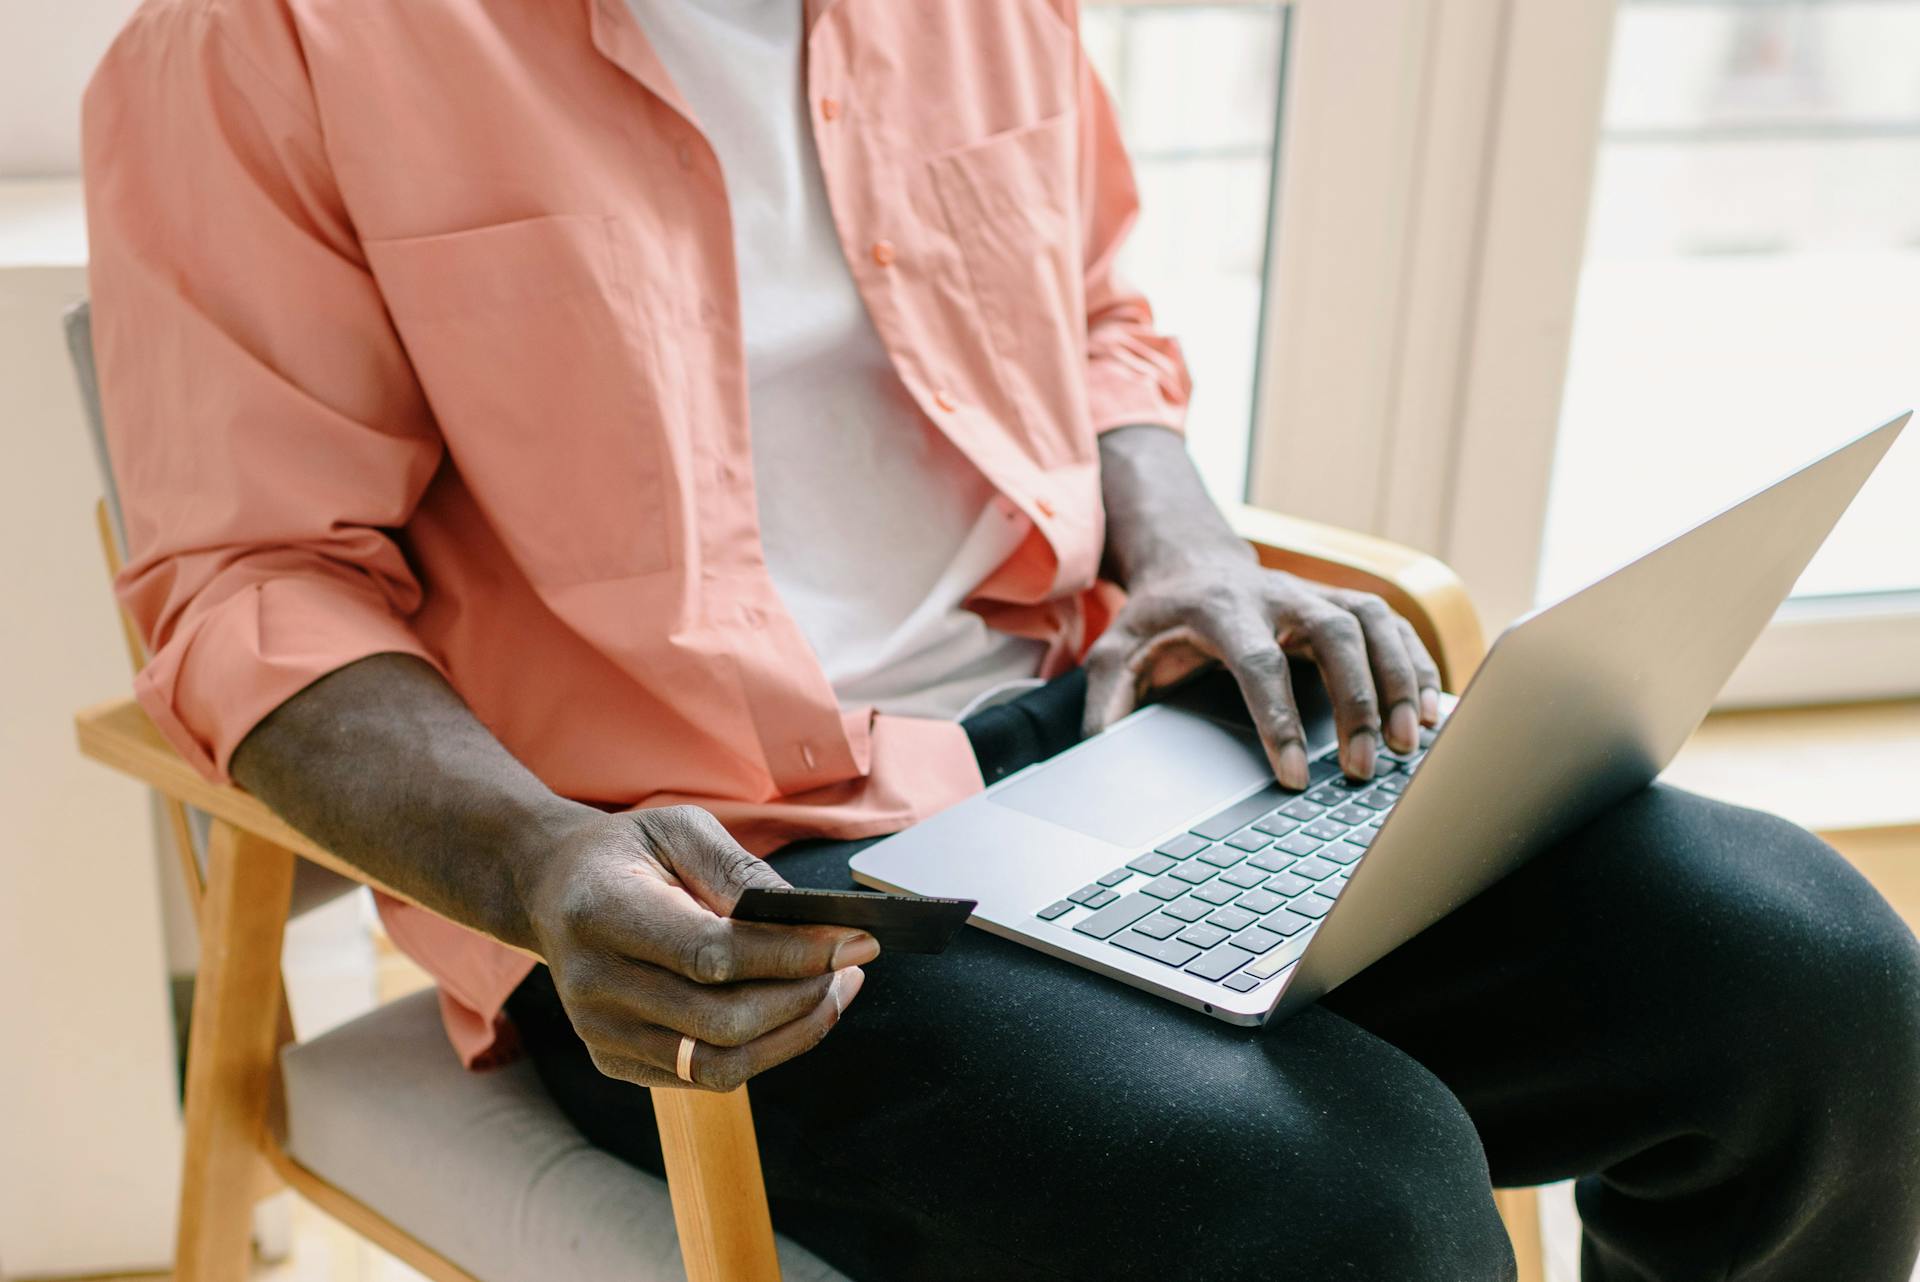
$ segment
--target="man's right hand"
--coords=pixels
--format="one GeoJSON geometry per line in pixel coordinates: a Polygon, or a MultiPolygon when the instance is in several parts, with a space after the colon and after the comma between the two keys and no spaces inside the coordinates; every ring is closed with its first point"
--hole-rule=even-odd
{"type": "Polygon", "coordinates": [[[538,874],[525,897],[526,919],[572,1021],[602,1073],[650,1087],[677,1087],[676,1058],[683,1035],[696,1039],[690,1071],[694,1086],[723,1092],[817,1045],[863,985],[860,966],[880,951],[871,935],[841,927],[734,922],[727,915],[744,888],[788,885],[765,863],[740,847],[711,814],[697,807],[680,806],[587,817],[535,863],[538,874]]]}

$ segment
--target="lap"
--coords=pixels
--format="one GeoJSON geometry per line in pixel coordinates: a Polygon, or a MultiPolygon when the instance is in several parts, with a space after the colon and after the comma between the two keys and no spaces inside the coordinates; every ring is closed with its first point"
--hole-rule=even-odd
{"type": "MultiPolygon", "coordinates": [[[[1621,1158],[1655,1117],[1624,1119],[1622,1100],[1643,1087],[1677,1098],[1717,1053],[1702,1037],[1753,1005],[1752,982],[1782,973],[1781,956],[1847,945],[1818,923],[1830,917],[1878,922],[1886,907],[1831,852],[1782,822],[1659,788],[1623,803],[1308,1010],[1269,1030],[1237,1028],[980,931],[965,931],[941,957],[882,956],[848,1016],[819,1048],[757,1078],[751,1088],[777,1224],[855,1276],[1173,1276],[1206,1259],[1211,1276],[1268,1275],[1277,1260],[1308,1276],[1500,1276],[1510,1264],[1489,1195],[1489,1173],[1507,1183],[1583,1174],[1621,1158]]],[[[558,1033],[526,1028],[545,1077],[596,1143],[659,1169],[646,1092],[599,1077],[583,1054],[567,1062],[558,1033]]],[[[772,857],[796,885],[848,887],[849,844],[802,843],[772,857]]],[[[565,1021],[516,998],[517,1021],[565,1021]]]]}

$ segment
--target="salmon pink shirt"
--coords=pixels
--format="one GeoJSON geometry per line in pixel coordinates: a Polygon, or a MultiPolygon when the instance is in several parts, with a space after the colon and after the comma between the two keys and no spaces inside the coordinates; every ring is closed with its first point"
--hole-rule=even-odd
{"type": "MultiPolygon", "coordinates": [[[[757,854],[804,836],[851,838],[897,830],[982,786],[959,725],[843,708],[769,577],[757,530],[743,350],[726,190],[715,153],[622,0],[147,0],[104,60],[84,100],[95,344],[131,556],[117,588],[154,651],[136,692],[158,727],[207,776],[224,780],[235,746],[269,711],[324,674],[375,652],[412,653],[438,668],[500,740],[558,793],[609,808],[698,803],[757,854]]],[[[805,70],[809,118],[839,241],[887,355],[912,400],[1033,530],[968,602],[994,627],[1046,643],[1048,675],[1075,663],[1118,605],[1118,591],[1096,578],[1104,542],[1096,434],[1124,424],[1180,425],[1189,388],[1180,352],[1113,269],[1137,200],[1112,113],[1079,48],[1073,0],[807,0],[805,70]]],[[[496,1047],[505,999],[532,965],[523,955],[415,907],[384,901],[387,929],[439,981],[450,1033],[470,1064],[496,1047]]]]}

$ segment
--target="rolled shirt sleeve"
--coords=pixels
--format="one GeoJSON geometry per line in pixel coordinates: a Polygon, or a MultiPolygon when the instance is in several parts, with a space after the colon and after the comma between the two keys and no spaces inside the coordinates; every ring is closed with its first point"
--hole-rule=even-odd
{"type": "Polygon", "coordinates": [[[407,621],[422,601],[420,587],[390,531],[404,526],[439,464],[443,447],[334,185],[296,37],[279,4],[178,4],[143,8],[109,52],[84,96],[83,129],[95,343],[110,451],[123,503],[129,557],[115,588],[152,652],[135,685],[142,704],[175,746],[210,777],[225,780],[233,749],[268,712],[322,675],[372,653],[400,652],[435,661],[407,621]]]}
{"type": "MultiPolygon", "coordinates": [[[[1178,341],[1156,330],[1152,310],[1145,296],[1118,275],[1115,261],[1138,216],[1139,204],[1133,173],[1110,100],[1083,50],[1079,69],[1080,197],[1084,219],[1085,281],[1088,360],[1087,381],[1089,406],[1095,432],[1144,423],[1183,431],[1191,389],[1190,375],[1178,341]]],[[[1077,5],[1068,4],[1068,18],[1076,18],[1077,5]]]]}

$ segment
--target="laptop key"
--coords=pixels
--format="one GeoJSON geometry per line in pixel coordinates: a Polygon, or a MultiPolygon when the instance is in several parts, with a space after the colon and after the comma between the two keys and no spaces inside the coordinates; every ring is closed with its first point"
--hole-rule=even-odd
{"type": "Polygon", "coordinates": [[[1227,845],[1213,845],[1199,854],[1198,859],[1219,868],[1226,868],[1238,863],[1245,857],[1240,850],[1227,845]]]}
{"type": "Polygon", "coordinates": [[[1389,810],[1398,800],[1397,791],[1387,791],[1377,786],[1376,788],[1356,798],[1356,805],[1375,811],[1389,810]]]}
{"type": "Polygon", "coordinates": [[[1208,980],[1220,981],[1253,958],[1254,954],[1229,943],[1220,945],[1185,967],[1187,972],[1208,980]]]}
{"type": "MultiPolygon", "coordinates": [[[[1349,839],[1338,842],[1326,843],[1314,857],[1335,862],[1343,865],[1350,864],[1357,860],[1363,852],[1364,843],[1349,844],[1352,839],[1351,833],[1349,839]]],[[[1355,831],[1371,835],[1373,829],[1363,828],[1355,831]]]]}
{"type": "Polygon", "coordinates": [[[1133,870],[1123,867],[1109,872],[1098,879],[1100,885],[1107,887],[1115,887],[1127,881],[1133,874],[1133,870]]]}
{"type": "Polygon", "coordinates": [[[1209,924],[1228,931],[1239,931],[1253,924],[1256,919],[1255,915],[1235,907],[1221,908],[1207,919],[1209,924]]]}
{"type": "Polygon", "coordinates": [[[1396,795],[1402,793],[1407,785],[1408,781],[1403,775],[1395,774],[1379,781],[1376,785],[1376,792],[1382,792],[1396,795]]]}
{"type": "Polygon", "coordinates": [[[1194,922],[1214,911],[1214,905],[1196,896],[1189,896],[1165,905],[1161,911],[1184,922],[1194,922]]]}
{"type": "Polygon", "coordinates": [[[1233,991],[1242,992],[1250,991],[1261,983],[1261,979],[1243,971],[1228,975],[1222,982],[1233,991]]]}
{"type": "Polygon", "coordinates": [[[1301,834],[1323,841],[1334,840],[1343,836],[1348,829],[1345,825],[1325,819],[1308,825],[1301,830],[1301,834]]]}
{"type": "Polygon", "coordinates": [[[1281,839],[1275,848],[1295,856],[1311,855],[1322,843],[1322,839],[1309,836],[1302,830],[1281,839]]]}
{"type": "Polygon", "coordinates": [[[1254,855],[1247,861],[1251,865],[1269,873],[1277,873],[1285,871],[1294,861],[1294,857],[1274,849],[1270,849],[1254,855]]]}
{"type": "MultiPolygon", "coordinates": [[[[1334,876],[1314,887],[1312,894],[1331,900],[1336,899],[1346,887],[1348,881],[1342,876],[1334,876]]],[[[1300,902],[1296,898],[1295,903],[1300,902]]]]}
{"type": "Polygon", "coordinates": [[[1256,821],[1252,826],[1255,830],[1277,838],[1285,835],[1298,827],[1300,822],[1283,816],[1278,810],[1256,821]]]}
{"type": "Polygon", "coordinates": [[[1072,910],[1075,906],[1071,901],[1061,900],[1039,910],[1036,915],[1043,920],[1051,921],[1072,910]]]}
{"type": "Polygon", "coordinates": [[[1190,857],[1209,844],[1208,840],[1188,833],[1181,833],[1161,843],[1155,848],[1157,853],[1178,860],[1190,857]]]}
{"type": "Polygon", "coordinates": [[[1235,834],[1227,840],[1227,845],[1237,850],[1250,853],[1262,850],[1271,844],[1272,838],[1268,835],[1252,829],[1247,829],[1235,834]]]}
{"type": "Polygon", "coordinates": [[[1332,908],[1332,901],[1317,893],[1297,897],[1289,902],[1288,912],[1301,914],[1313,918],[1323,917],[1332,908]]]}
{"type": "Polygon", "coordinates": [[[1193,890],[1194,896],[1214,905],[1225,905],[1239,896],[1241,892],[1238,888],[1216,880],[1193,890]]]}
{"type": "Polygon", "coordinates": [[[1155,910],[1159,905],[1156,900],[1141,894],[1129,895],[1074,924],[1073,930],[1097,939],[1105,939],[1155,910]]]}
{"type": "MultiPolygon", "coordinates": [[[[1311,915],[1302,915],[1289,908],[1272,913],[1261,919],[1261,927],[1270,932],[1290,937],[1315,925],[1319,914],[1311,915]]],[[[1302,899],[1312,899],[1314,896],[1303,896],[1302,899]]]]}
{"type": "MultiPolygon", "coordinates": [[[[1304,794],[1304,799],[1321,807],[1337,806],[1346,800],[1347,794],[1336,784],[1324,784],[1304,794]]],[[[1308,821],[1318,817],[1318,812],[1297,816],[1308,821]]]]}
{"type": "Polygon", "coordinates": [[[1262,954],[1282,942],[1283,936],[1265,930],[1256,925],[1242,930],[1232,937],[1232,941],[1235,945],[1255,954],[1262,954]]]}
{"type": "Polygon", "coordinates": [[[1199,885],[1213,878],[1216,871],[1213,867],[1203,862],[1193,861],[1176,866],[1168,876],[1190,885],[1199,885]]]}
{"type": "Polygon", "coordinates": [[[1094,909],[1102,908],[1116,901],[1119,897],[1118,892],[1110,889],[1103,889],[1100,894],[1086,901],[1084,906],[1094,909]]]}
{"type": "Polygon", "coordinates": [[[1105,892],[1105,887],[1096,882],[1083,887],[1066,897],[1072,902],[1085,905],[1090,900],[1105,892]]]}
{"type": "Polygon", "coordinates": [[[1284,902],[1282,897],[1264,889],[1251,890],[1237,901],[1237,906],[1244,910],[1258,914],[1270,911],[1284,902]]]}
{"type": "Polygon", "coordinates": [[[1350,803],[1337,808],[1330,812],[1329,818],[1345,825],[1365,824],[1374,816],[1372,811],[1356,803],[1350,803]]]}
{"type": "Polygon", "coordinates": [[[1269,875],[1263,870],[1246,865],[1224,871],[1219,878],[1230,884],[1243,889],[1250,889],[1263,883],[1269,875]]]}
{"type": "Polygon", "coordinates": [[[1268,978],[1295,962],[1303,953],[1315,932],[1308,932],[1294,935],[1287,943],[1264,955],[1247,967],[1245,973],[1260,979],[1268,978]]]}
{"type": "Polygon", "coordinates": [[[1229,932],[1206,923],[1197,923],[1188,927],[1179,934],[1179,938],[1183,941],[1205,949],[1212,948],[1228,938],[1229,932]]]}
{"type": "Polygon", "coordinates": [[[1318,881],[1338,871],[1339,865],[1317,858],[1303,860],[1289,871],[1295,875],[1318,881]]]}
{"type": "Polygon", "coordinates": [[[1174,939],[1158,940],[1128,929],[1111,938],[1109,942],[1129,951],[1152,959],[1173,967],[1183,967],[1200,954],[1200,949],[1174,939]]]}
{"type": "Polygon", "coordinates": [[[1138,857],[1128,863],[1127,867],[1135,871],[1151,877],[1160,876],[1175,865],[1175,860],[1159,853],[1149,852],[1138,857]]]}
{"type": "Polygon", "coordinates": [[[1202,821],[1191,826],[1190,833],[1214,841],[1227,837],[1274,808],[1285,796],[1276,785],[1267,787],[1202,821]]]}
{"type": "Polygon", "coordinates": [[[1313,883],[1290,872],[1285,872],[1270,878],[1263,886],[1264,890],[1283,896],[1291,896],[1310,889],[1313,883]]]}
{"type": "Polygon", "coordinates": [[[1181,931],[1184,924],[1177,919],[1168,916],[1163,913],[1157,913],[1135,922],[1133,929],[1153,939],[1164,939],[1181,931]]]}
{"type": "Polygon", "coordinates": [[[1185,893],[1187,888],[1186,884],[1170,877],[1161,877],[1141,888],[1142,893],[1156,899],[1170,901],[1185,893]]]}

